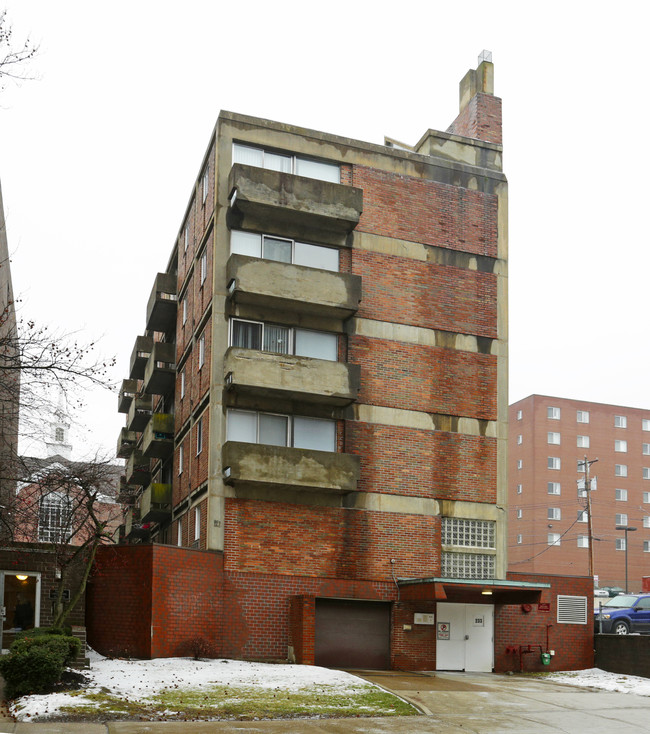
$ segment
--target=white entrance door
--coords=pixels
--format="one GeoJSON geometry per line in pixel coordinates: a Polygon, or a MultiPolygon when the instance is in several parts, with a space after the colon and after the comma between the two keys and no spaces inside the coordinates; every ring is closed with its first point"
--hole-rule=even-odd
{"type": "Polygon", "coordinates": [[[437,632],[436,670],[461,670],[477,672],[491,672],[494,665],[493,640],[494,605],[479,605],[444,603],[438,603],[436,623],[437,632]]]}

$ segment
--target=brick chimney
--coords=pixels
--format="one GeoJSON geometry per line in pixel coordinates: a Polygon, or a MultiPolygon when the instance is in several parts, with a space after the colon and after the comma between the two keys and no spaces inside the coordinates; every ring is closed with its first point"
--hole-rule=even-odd
{"type": "Polygon", "coordinates": [[[491,60],[492,54],[484,50],[479,57],[477,68],[469,70],[459,84],[460,100],[460,113],[446,132],[497,144],[502,144],[502,106],[501,99],[494,96],[494,67],[491,60]]]}

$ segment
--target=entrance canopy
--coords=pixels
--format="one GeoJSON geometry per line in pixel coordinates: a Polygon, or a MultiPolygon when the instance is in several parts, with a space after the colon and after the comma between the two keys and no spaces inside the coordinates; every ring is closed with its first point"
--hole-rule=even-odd
{"type": "Polygon", "coordinates": [[[519,604],[526,603],[531,604],[540,602],[543,591],[552,588],[549,583],[537,583],[492,579],[460,579],[438,578],[422,578],[420,579],[402,579],[398,580],[401,601],[417,600],[422,601],[443,601],[470,604],[482,603],[499,604],[519,604]]]}

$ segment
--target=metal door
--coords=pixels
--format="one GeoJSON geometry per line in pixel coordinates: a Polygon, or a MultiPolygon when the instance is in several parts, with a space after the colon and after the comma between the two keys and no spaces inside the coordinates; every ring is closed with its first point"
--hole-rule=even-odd
{"type": "Polygon", "coordinates": [[[13,571],[0,571],[0,598],[2,615],[0,637],[0,650],[9,648],[17,633],[24,629],[29,629],[39,625],[40,615],[40,573],[13,571]]]}
{"type": "Polygon", "coordinates": [[[491,672],[494,665],[493,639],[494,611],[493,605],[480,605],[441,603],[437,604],[437,621],[436,670],[462,670],[476,672],[491,672]]]}

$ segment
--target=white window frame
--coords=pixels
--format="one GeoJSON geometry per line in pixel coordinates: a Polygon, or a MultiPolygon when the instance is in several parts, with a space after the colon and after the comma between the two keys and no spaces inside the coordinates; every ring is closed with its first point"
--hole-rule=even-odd
{"type": "Polygon", "coordinates": [[[182,517],[179,517],[177,523],[177,546],[182,548],[183,542],[182,517]]]}
{"type": "Polygon", "coordinates": [[[179,477],[183,472],[184,454],[184,446],[182,443],[179,447],[178,462],[178,473],[179,477]]]}
{"type": "Polygon", "coordinates": [[[523,542],[523,538],[522,534],[519,534],[515,537],[517,537],[517,544],[522,544],[523,542]]]}
{"type": "Polygon", "coordinates": [[[517,462],[517,469],[520,470],[523,468],[523,461],[522,459],[518,459],[517,462]]]}
{"type": "Polygon", "coordinates": [[[188,252],[187,251],[189,247],[189,222],[186,222],[184,230],[184,252],[188,252]]]}
{"type": "Polygon", "coordinates": [[[186,386],[185,367],[183,367],[183,368],[180,372],[180,397],[182,400],[185,396],[186,388],[186,386]]]}
{"type": "Polygon", "coordinates": [[[561,546],[561,533],[547,533],[547,542],[548,546],[561,546]]]}
{"type": "Polygon", "coordinates": [[[645,431],[650,431],[650,419],[642,419],[642,430],[645,431]]]}
{"type": "Polygon", "coordinates": [[[587,424],[590,422],[590,418],[589,411],[577,410],[576,417],[576,422],[579,423],[587,424]]]}
{"type": "Polygon", "coordinates": [[[547,409],[547,418],[551,420],[561,420],[561,410],[559,407],[555,407],[549,406],[547,409]]]}
{"type": "Polygon", "coordinates": [[[628,417],[624,416],[615,415],[614,418],[614,427],[617,428],[626,429],[627,427],[627,418],[628,417]]]}
{"type": "Polygon", "coordinates": [[[561,482],[547,482],[547,494],[550,495],[556,495],[556,496],[561,494],[561,482]]]}
{"type": "Polygon", "coordinates": [[[188,302],[187,295],[185,295],[182,300],[182,326],[186,325],[188,314],[188,302]]]}
{"type": "Polygon", "coordinates": [[[561,457],[556,457],[548,456],[547,459],[547,469],[556,471],[561,469],[561,457]]]}
{"type": "Polygon", "coordinates": [[[643,467],[642,470],[642,479],[645,480],[650,480],[650,467],[643,467]]]}
{"type": "Polygon", "coordinates": [[[517,443],[518,445],[522,445],[523,443],[523,437],[521,434],[517,436],[517,443]]]}
{"type": "Polygon", "coordinates": [[[203,251],[200,258],[200,286],[203,286],[207,278],[207,246],[203,251]]]}
{"type": "Polygon", "coordinates": [[[618,551],[625,551],[626,549],[626,539],[624,538],[616,538],[615,541],[615,550],[618,551]]]}
{"type": "Polygon", "coordinates": [[[270,351],[264,349],[265,340],[265,336],[264,332],[267,327],[281,327],[287,329],[287,333],[289,341],[287,354],[315,359],[322,359],[326,361],[338,361],[338,336],[332,332],[328,332],[310,329],[306,329],[267,322],[241,318],[237,317],[231,317],[229,321],[229,346],[234,346],[234,339],[233,335],[235,322],[247,323],[257,325],[261,327],[261,332],[260,341],[261,347],[260,351],[270,351]],[[308,333],[316,335],[321,335],[335,338],[335,359],[330,359],[323,357],[313,357],[309,355],[296,355],[297,336],[300,333],[308,333]]]}
{"type": "Polygon", "coordinates": [[[518,519],[522,519],[523,515],[523,510],[520,508],[519,507],[516,511],[516,518],[518,519]]]}
{"type": "MultiPolygon", "coordinates": [[[[301,161],[308,162],[319,163],[332,169],[338,169],[338,180],[331,182],[336,183],[340,183],[340,165],[334,161],[323,160],[297,155],[291,152],[272,150],[244,142],[233,142],[232,161],[235,162],[236,158],[236,147],[247,148],[262,154],[262,168],[274,170],[266,165],[266,156],[279,156],[290,160],[290,174],[305,176],[304,172],[301,174],[297,174],[297,170],[301,161]]],[[[321,180],[330,181],[330,178],[316,178],[312,176],[306,176],[309,178],[315,178],[315,180],[321,180]]]]}
{"type": "Polygon", "coordinates": [[[650,455],[650,443],[643,443],[642,446],[642,454],[645,455],[650,455]]]}
{"type": "Polygon", "coordinates": [[[68,542],[73,529],[72,525],[74,512],[74,504],[72,498],[65,492],[52,491],[42,495],[38,500],[38,542],[53,543],[61,543],[68,542]]]}
{"type": "Polygon", "coordinates": [[[643,543],[643,551],[647,553],[650,552],[650,540],[644,540],[643,543]]]}
{"type": "Polygon", "coordinates": [[[201,417],[196,424],[196,438],[197,450],[196,452],[197,456],[201,454],[203,446],[203,418],[201,417]]]}
{"type": "Polygon", "coordinates": [[[585,535],[578,535],[577,540],[577,547],[580,548],[588,548],[589,546],[589,537],[585,535]]]}
{"type": "Polygon", "coordinates": [[[627,513],[616,513],[615,516],[615,525],[619,526],[627,526],[628,524],[628,517],[627,513]]]}
{"type": "Polygon", "coordinates": [[[517,494],[522,494],[523,490],[523,488],[522,484],[517,484],[517,494]]]}
{"type": "Polygon", "coordinates": [[[644,529],[645,528],[650,528],[650,517],[649,515],[645,515],[642,519],[644,529]]]}
{"type": "MultiPolygon", "coordinates": [[[[274,413],[266,411],[258,411],[244,410],[237,408],[228,410],[226,415],[227,419],[232,412],[241,413],[247,413],[256,417],[256,429],[255,442],[250,442],[260,445],[265,445],[260,443],[260,416],[277,416],[287,419],[287,433],[285,446],[290,448],[295,447],[296,441],[295,429],[294,425],[296,418],[310,420],[308,416],[298,416],[281,413],[274,413]]],[[[337,429],[336,420],[324,419],[312,419],[311,420],[321,420],[326,421],[330,424],[333,424],[333,448],[314,449],[336,453],[337,451],[337,429]]],[[[228,423],[226,429],[228,433],[228,423]]]]}
{"type": "Polygon", "coordinates": [[[615,491],[615,500],[618,501],[627,501],[628,497],[628,494],[627,489],[616,488],[615,491]]]}
{"type": "Polygon", "coordinates": [[[522,420],[523,416],[523,412],[522,410],[518,410],[517,413],[517,420],[522,420]]]}
{"type": "Polygon", "coordinates": [[[586,510],[579,510],[578,513],[577,518],[577,522],[583,523],[587,523],[588,521],[588,514],[586,510]]]}
{"type": "Polygon", "coordinates": [[[201,510],[200,505],[196,505],[194,509],[194,541],[200,541],[201,525],[201,510]]]}
{"type": "Polygon", "coordinates": [[[205,363],[205,332],[203,332],[199,338],[198,343],[198,369],[201,370],[205,363]]]}
{"type": "Polygon", "coordinates": [[[208,196],[209,188],[209,166],[206,166],[202,176],[202,204],[205,204],[208,196]]]}
{"type": "Polygon", "coordinates": [[[547,507],[547,520],[561,520],[561,508],[555,507],[547,507]]]}
{"type": "Polygon", "coordinates": [[[614,448],[616,453],[627,453],[627,442],[626,440],[622,440],[616,439],[614,442],[615,446],[614,448]]]}
{"type": "MultiPolygon", "coordinates": [[[[340,260],[341,250],[336,247],[319,244],[292,239],[288,237],[278,235],[255,233],[247,232],[243,230],[231,230],[231,242],[233,232],[235,235],[239,232],[259,237],[259,253],[254,256],[269,262],[284,262],[265,257],[265,240],[270,240],[281,241],[289,244],[291,248],[291,261],[284,264],[292,264],[301,267],[309,267],[330,272],[340,272],[341,265],[340,260]],[[337,263],[336,268],[317,268],[316,266],[303,263],[296,262],[296,247],[302,245],[322,250],[333,251],[336,253],[336,257],[337,263]]],[[[230,248],[230,253],[233,254],[233,248],[231,243],[230,248]]]]}
{"type": "Polygon", "coordinates": [[[628,475],[628,469],[627,465],[621,464],[616,464],[615,467],[615,473],[614,471],[615,476],[620,477],[627,477],[628,475]]]}
{"type": "Polygon", "coordinates": [[[561,434],[558,432],[547,432],[547,443],[551,445],[561,445],[561,434]]]}
{"type": "Polygon", "coordinates": [[[645,504],[650,504],[650,492],[644,491],[643,494],[642,502],[645,504]]]}
{"type": "Polygon", "coordinates": [[[585,435],[578,435],[576,440],[577,448],[590,448],[590,437],[585,435]]]}

